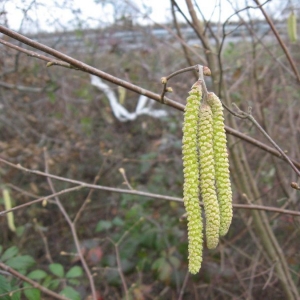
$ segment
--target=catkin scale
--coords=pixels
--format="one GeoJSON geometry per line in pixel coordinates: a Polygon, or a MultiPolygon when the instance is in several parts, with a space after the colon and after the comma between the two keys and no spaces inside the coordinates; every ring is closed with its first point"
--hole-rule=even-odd
{"type": "Polygon", "coordinates": [[[183,195],[184,203],[187,214],[188,238],[188,253],[189,269],[190,273],[195,274],[199,271],[202,262],[203,240],[203,229],[201,212],[201,208],[199,202],[199,166],[197,146],[197,128],[199,116],[199,107],[202,96],[201,83],[200,85],[197,81],[193,86],[189,94],[186,105],[184,114],[182,146],[183,162],[183,172],[184,178],[183,195]]]}
{"type": "Polygon", "coordinates": [[[206,104],[202,104],[200,107],[199,129],[199,138],[198,142],[200,162],[200,187],[202,198],[204,205],[206,224],[206,244],[209,249],[213,249],[217,246],[219,241],[220,221],[220,211],[215,186],[215,171],[214,164],[213,141],[213,123],[212,112],[210,106],[206,104]]]}
{"type": "Polygon", "coordinates": [[[207,102],[211,106],[213,117],[213,149],[214,155],[215,175],[218,199],[219,203],[220,213],[220,235],[223,236],[227,233],[231,223],[233,214],[232,209],[232,194],[230,178],[228,157],[227,148],[227,142],[224,125],[223,108],[222,104],[219,98],[213,93],[208,94],[207,102]]]}

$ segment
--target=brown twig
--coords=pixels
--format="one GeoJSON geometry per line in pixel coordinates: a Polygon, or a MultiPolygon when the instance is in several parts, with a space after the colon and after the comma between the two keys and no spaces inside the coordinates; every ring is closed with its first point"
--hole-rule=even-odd
{"type": "MultiPolygon", "coordinates": [[[[183,37],[181,33],[180,26],[178,23],[175,11],[175,5],[173,0],[171,0],[171,9],[173,20],[174,25],[176,30],[177,35],[181,41],[182,39],[183,41],[183,37]]],[[[180,43],[185,57],[187,61],[188,65],[194,65],[194,64],[189,51],[191,47],[190,47],[183,43],[180,43]]],[[[198,77],[197,72],[195,69],[193,73],[194,73],[195,77],[198,77]]]]}
{"type": "Polygon", "coordinates": [[[119,250],[119,246],[130,232],[131,231],[140,223],[145,220],[144,219],[142,216],[141,218],[134,223],[129,229],[125,231],[123,235],[121,236],[117,242],[115,242],[110,238],[107,239],[114,245],[116,254],[117,265],[117,269],[120,276],[125,294],[125,299],[128,300],[129,298],[128,288],[127,285],[124,274],[123,273],[121,260],[119,250]]]}
{"type": "Polygon", "coordinates": [[[184,295],[184,293],[189,277],[189,271],[187,271],[185,277],[181,288],[179,294],[178,300],[182,300],[184,295]]]}
{"type": "MultiPolygon", "coordinates": [[[[58,207],[68,224],[70,228],[75,246],[77,251],[77,254],[79,258],[88,279],[92,294],[93,299],[95,300],[97,299],[97,295],[93,278],[92,273],[91,273],[89,268],[83,255],[80,244],[77,232],[76,227],[69,216],[57,195],[56,197],[55,195],[55,200],[58,207]]],[[[46,149],[44,149],[45,171],[46,175],[47,174],[49,173],[48,166],[48,159],[46,149]]],[[[56,192],[53,184],[51,179],[48,175],[47,177],[47,181],[52,192],[52,194],[56,192]]]]}
{"type": "Polygon", "coordinates": [[[256,120],[253,116],[251,112],[251,107],[248,108],[249,112],[247,113],[241,110],[234,104],[234,105],[238,111],[237,115],[235,112],[235,114],[236,116],[250,120],[258,129],[267,139],[276,149],[281,155],[284,159],[292,168],[298,176],[299,178],[300,176],[300,172],[297,167],[296,167],[292,161],[286,154],[277,144],[267,133],[262,127],[256,120]]]}
{"type": "Polygon", "coordinates": [[[130,183],[129,182],[127,178],[125,169],[124,168],[120,168],[119,171],[121,174],[124,180],[124,183],[122,183],[127,185],[127,186],[130,190],[134,190],[130,183]]]}
{"type": "Polygon", "coordinates": [[[255,2],[259,7],[266,20],[274,34],[281,47],[285,54],[297,79],[298,83],[300,83],[300,75],[294,61],[293,60],[285,44],[281,38],[272,21],[266,12],[263,7],[260,3],[259,0],[254,0],[255,2]]]}
{"type": "Polygon", "coordinates": [[[41,229],[36,219],[34,219],[35,227],[36,231],[38,232],[41,237],[44,244],[45,252],[45,256],[46,258],[49,262],[51,265],[53,262],[53,261],[49,247],[49,246],[47,238],[44,233],[41,229]]]}
{"type": "MultiPolygon", "coordinates": [[[[66,189],[59,192],[54,193],[48,196],[45,196],[35,200],[31,201],[28,203],[17,206],[9,210],[4,211],[0,212],[0,216],[10,212],[29,205],[33,203],[41,202],[46,199],[53,198],[59,195],[82,188],[88,188],[113,192],[117,193],[137,195],[143,197],[145,197],[170,201],[183,202],[182,198],[163,195],[133,190],[122,189],[85,183],[85,182],[75,180],[50,174],[35,170],[31,170],[23,167],[19,165],[16,165],[5,160],[0,158],[0,162],[8,165],[12,167],[23,171],[41,176],[50,178],[78,185],[72,188],[66,189]]],[[[288,210],[275,207],[265,206],[261,205],[245,204],[238,204],[234,203],[232,207],[239,209],[264,210],[265,211],[274,212],[284,214],[288,214],[296,216],[300,216],[300,212],[298,211],[288,210]]]]}
{"type": "Polygon", "coordinates": [[[69,299],[56,293],[48,289],[36,282],[30,279],[24,275],[11,268],[2,262],[0,262],[0,268],[8,272],[14,276],[28,283],[33,286],[33,287],[38,289],[42,292],[48,295],[53,298],[61,300],[67,300],[69,299]]]}
{"type": "MultiPolygon", "coordinates": [[[[188,67],[174,72],[167,76],[161,78],[161,82],[163,85],[163,90],[161,94],[161,100],[163,103],[164,99],[163,101],[166,92],[170,92],[169,91],[167,87],[168,80],[177,75],[182,73],[190,71],[195,70],[199,73],[199,65],[195,65],[195,66],[188,67]]],[[[211,71],[207,66],[203,66],[202,71],[204,76],[211,76],[211,71]]]]}
{"type": "MultiPolygon", "coordinates": [[[[101,78],[123,87],[139,94],[144,95],[149,98],[150,98],[162,103],[160,95],[154,93],[145,89],[118,78],[100,70],[86,64],[47,46],[32,40],[26,37],[3,26],[0,26],[0,32],[1,32],[19,41],[32,47],[40,50],[68,63],[73,67],[77,68],[83,71],[100,77],[101,78]]],[[[164,97],[163,103],[183,111],[182,105],[166,97],[164,97]]]]}
{"type": "MultiPolygon", "coordinates": [[[[43,45],[11,30],[3,26],[0,26],[0,32],[1,32],[24,43],[29,45],[56,57],[69,63],[79,69],[83,71],[88,73],[93,74],[118,85],[122,86],[134,92],[144,95],[149,98],[161,103],[162,99],[161,95],[157,94],[125,81],[113,76],[81,62],[47,46],[43,45]]],[[[257,140],[242,133],[230,127],[224,126],[227,133],[239,138],[252,144],[253,145],[266,151],[273,155],[283,159],[280,153],[274,149],[262,143],[257,140]]],[[[167,97],[163,97],[163,103],[169,106],[179,110],[184,111],[184,105],[181,104],[167,97]]],[[[296,167],[300,168],[300,164],[292,159],[292,161],[296,167]]]]}
{"type": "Polygon", "coordinates": [[[49,67],[52,65],[56,65],[68,68],[72,68],[72,66],[62,61],[53,60],[53,59],[38,53],[23,48],[6,41],[2,39],[0,39],[0,43],[8,47],[18,51],[26,54],[31,57],[37,58],[45,61],[48,62],[47,66],[49,67]]]}
{"type": "MultiPolygon", "coordinates": [[[[77,212],[73,220],[73,223],[76,224],[76,223],[80,217],[82,212],[83,212],[85,208],[91,201],[91,197],[94,190],[95,189],[90,189],[89,193],[88,194],[80,208],[77,212]]],[[[93,184],[96,184],[100,177],[100,174],[102,170],[102,168],[101,167],[93,182],[93,184]]]]}

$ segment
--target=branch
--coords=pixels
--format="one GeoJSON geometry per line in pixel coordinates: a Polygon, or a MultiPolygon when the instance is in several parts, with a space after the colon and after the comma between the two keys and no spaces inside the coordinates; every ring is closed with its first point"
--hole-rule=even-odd
{"type": "MultiPolygon", "coordinates": [[[[88,65],[82,62],[70,57],[56,50],[32,40],[3,26],[0,26],[0,32],[5,34],[28,45],[45,52],[58,58],[68,63],[72,66],[83,71],[100,77],[117,85],[123,86],[125,88],[142,95],[179,110],[184,111],[184,105],[173,100],[167,97],[163,97],[163,102],[161,96],[161,95],[152,92],[135,85],[104,72],[88,65]]],[[[227,133],[239,138],[257,147],[262,149],[267,152],[282,159],[284,159],[280,153],[275,149],[230,127],[224,126],[227,133]]],[[[300,168],[300,163],[293,160],[292,161],[297,168],[300,168]]]]}
{"type": "MultiPolygon", "coordinates": [[[[1,32],[19,41],[32,47],[40,50],[68,63],[73,67],[94,75],[118,85],[122,86],[127,89],[142,95],[144,95],[161,103],[161,97],[159,95],[135,85],[104,72],[75,59],[58,51],[47,46],[32,40],[26,37],[3,26],[0,26],[0,32],[1,32]]],[[[184,108],[181,104],[166,97],[164,99],[164,104],[168,105],[177,109],[182,110],[184,108]]]]}
{"type": "Polygon", "coordinates": [[[18,51],[26,54],[29,56],[37,58],[45,61],[48,62],[47,65],[48,67],[52,65],[56,65],[68,68],[71,68],[71,65],[66,63],[62,61],[53,60],[53,59],[38,53],[23,48],[8,42],[2,39],[0,39],[0,43],[8,47],[18,51]]]}
{"type": "MultiPolygon", "coordinates": [[[[146,192],[139,191],[135,190],[129,190],[98,185],[93,184],[89,184],[84,182],[66,178],[50,174],[35,170],[33,170],[23,167],[20,164],[16,165],[12,163],[0,158],[0,162],[22,171],[37,175],[54,179],[78,185],[75,187],[71,188],[55,193],[51,195],[42,197],[30,202],[33,203],[42,202],[43,200],[48,199],[67,192],[81,188],[88,188],[92,189],[108,191],[118,193],[136,195],[143,197],[166,200],[170,201],[183,202],[182,198],[163,195],[146,192]]],[[[279,213],[284,214],[288,214],[296,216],[300,216],[300,211],[296,211],[267,206],[260,205],[246,204],[238,204],[234,203],[232,207],[239,209],[243,209],[260,210],[279,213]]],[[[25,206],[29,205],[24,204],[15,207],[9,210],[4,211],[0,212],[0,216],[4,215],[9,212],[13,211],[25,206]]],[[[203,205],[202,203],[199,204],[203,205]]]]}
{"type": "Polygon", "coordinates": [[[261,4],[260,4],[259,0],[254,0],[255,2],[259,7],[266,20],[274,34],[281,47],[285,54],[297,79],[298,83],[300,83],[300,75],[294,62],[285,44],[281,38],[272,21],[269,17],[268,15],[261,4]]]}
{"type": "MultiPolygon", "coordinates": [[[[56,197],[55,195],[55,200],[56,204],[67,222],[70,228],[75,246],[77,251],[77,254],[79,258],[88,279],[92,294],[94,300],[96,300],[97,299],[95,286],[92,274],[87,264],[82,252],[75,224],[72,221],[61,202],[57,195],[56,197]]],[[[44,149],[45,171],[46,174],[49,174],[48,169],[48,158],[47,153],[45,147],[44,149]]],[[[54,186],[50,177],[47,177],[47,181],[52,192],[52,193],[56,193],[54,186]]]]}

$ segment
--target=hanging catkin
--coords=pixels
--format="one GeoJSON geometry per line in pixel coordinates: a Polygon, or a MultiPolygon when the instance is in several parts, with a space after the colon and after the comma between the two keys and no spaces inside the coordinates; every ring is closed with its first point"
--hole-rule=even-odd
{"type": "Polygon", "coordinates": [[[229,165],[227,147],[227,141],[226,137],[223,113],[223,107],[221,102],[219,98],[213,93],[209,93],[207,101],[210,106],[211,106],[213,115],[213,150],[214,154],[215,176],[217,191],[218,198],[220,210],[220,235],[223,236],[227,233],[232,220],[232,194],[230,178],[229,165]]]}
{"type": "Polygon", "coordinates": [[[182,143],[184,184],[183,191],[183,195],[184,203],[187,214],[188,238],[188,253],[189,269],[190,273],[194,274],[198,272],[201,266],[202,261],[203,241],[203,229],[201,212],[201,208],[199,202],[199,166],[197,146],[199,111],[199,107],[202,96],[201,82],[196,82],[193,86],[189,94],[185,108],[183,127],[183,138],[182,143]]]}
{"type": "Polygon", "coordinates": [[[220,213],[215,186],[215,174],[213,146],[213,123],[212,112],[210,106],[206,104],[202,104],[200,107],[199,126],[199,141],[200,173],[200,189],[202,198],[204,205],[206,224],[206,243],[208,248],[211,249],[215,248],[218,244],[219,240],[220,220],[220,213]]]}
{"type": "Polygon", "coordinates": [[[210,249],[217,247],[219,240],[219,235],[223,236],[227,233],[232,220],[232,193],[231,188],[225,129],[222,104],[219,98],[213,93],[208,93],[206,98],[202,100],[202,83],[199,79],[193,86],[187,99],[184,115],[182,149],[183,154],[184,178],[183,197],[187,214],[188,228],[188,233],[189,271],[193,274],[197,273],[201,267],[203,246],[203,226],[201,212],[201,208],[199,204],[199,191],[203,200],[205,215],[205,230],[207,247],[210,249]]]}

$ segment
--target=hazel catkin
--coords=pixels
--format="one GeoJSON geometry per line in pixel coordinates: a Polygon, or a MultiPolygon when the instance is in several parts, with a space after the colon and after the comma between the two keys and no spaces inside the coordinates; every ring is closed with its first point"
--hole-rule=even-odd
{"type": "Polygon", "coordinates": [[[226,137],[223,113],[223,107],[221,102],[219,98],[213,93],[208,93],[207,103],[211,106],[213,117],[213,149],[214,155],[215,177],[217,190],[217,194],[219,203],[220,211],[220,235],[223,236],[227,233],[231,223],[233,214],[232,209],[232,194],[230,178],[229,165],[227,149],[227,141],[226,137]]]}
{"type": "Polygon", "coordinates": [[[199,133],[199,140],[198,144],[199,148],[200,166],[200,189],[202,198],[204,205],[206,224],[206,244],[209,249],[213,249],[217,246],[219,241],[220,219],[220,214],[215,185],[215,171],[214,164],[213,141],[213,123],[212,112],[210,106],[206,104],[200,105],[199,133]]]}
{"type": "Polygon", "coordinates": [[[293,12],[292,11],[287,20],[287,24],[288,34],[290,41],[293,43],[297,41],[297,21],[296,14],[293,12]]]}
{"type": "Polygon", "coordinates": [[[183,162],[183,172],[184,178],[183,195],[184,203],[187,214],[188,240],[188,253],[189,269],[190,273],[194,274],[198,272],[201,266],[202,261],[203,241],[203,228],[201,212],[201,208],[199,202],[199,164],[197,146],[198,131],[199,107],[202,96],[202,90],[200,82],[196,82],[189,93],[190,94],[187,100],[184,114],[182,146],[183,162]]]}

